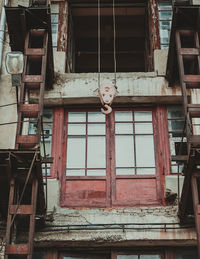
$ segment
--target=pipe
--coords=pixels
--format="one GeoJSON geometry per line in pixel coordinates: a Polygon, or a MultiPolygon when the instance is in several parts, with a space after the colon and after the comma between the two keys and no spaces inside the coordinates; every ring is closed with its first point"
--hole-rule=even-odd
{"type": "Polygon", "coordinates": [[[5,26],[6,20],[5,9],[4,7],[8,5],[8,0],[4,0],[4,6],[2,6],[1,18],[0,25],[0,74],[2,70],[2,64],[3,52],[4,38],[5,26]]]}

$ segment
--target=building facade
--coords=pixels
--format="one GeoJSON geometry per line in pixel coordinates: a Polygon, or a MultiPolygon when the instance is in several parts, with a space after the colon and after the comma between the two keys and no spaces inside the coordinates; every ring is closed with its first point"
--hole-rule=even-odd
{"type": "MultiPolygon", "coordinates": [[[[174,259],[199,258],[197,254],[197,234],[195,228],[194,214],[188,212],[183,225],[180,220],[179,205],[182,198],[182,188],[184,180],[183,170],[184,164],[181,159],[178,164],[174,157],[179,155],[180,146],[186,151],[186,138],[184,131],[184,118],[183,99],[180,80],[170,83],[170,76],[166,77],[166,68],[172,75],[178,65],[170,64],[170,60],[175,57],[168,50],[174,46],[174,37],[170,40],[171,24],[173,19],[173,11],[181,7],[169,1],[146,0],[128,1],[99,1],[58,0],[50,2],[51,31],[54,66],[53,87],[44,91],[43,132],[40,149],[41,155],[51,159],[42,168],[45,183],[47,210],[43,221],[36,219],[33,258],[62,259],[82,258],[151,259],[174,259]],[[116,85],[118,90],[111,106],[113,111],[107,115],[101,113],[101,103],[98,90],[101,85],[116,85]]],[[[12,77],[7,72],[5,66],[5,55],[11,50],[13,42],[10,24],[9,10],[6,13],[8,21],[4,28],[3,52],[0,80],[0,151],[16,150],[16,136],[18,115],[17,110],[21,87],[12,86],[12,77]]],[[[32,5],[24,0],[13,0],[5,7],[14,13],[17,8],[26,9],[38,23],[47,21],[34,14],[32,7],[42,9],[40,1],[32,1],[32,5]]],[[[28,119],[22,131],[30,136],[37,131],[37,123],[28,119]]],[[[27,103],[37,104],[40,93],[36,91],[28,91],[24,97],[27,103]]],[[[188,99],[199,101],[199,89],[187,90],[188,99]]],[[[6,218],[3,211],[1,217],[1,237],[4,242],[6,229],[6,218]]],[[[199,10],[200,1],[182,4],[199,10]]],[[[8,195],[2,187],[1,196],[7,200],[8,195]]],[[[37,72],[37,61],[33,62],[33,70],[37,72]]],[[[4,258],[5,247],[2,241],[2,258],[4,258]]],[[[23,244],[24,235],[22,228],[20,239],[23,244]]],[[[198,120],[193,129],[198,132],[198,120]]],[[[180,155],[187,155],[185,151],[180,155]]]]}

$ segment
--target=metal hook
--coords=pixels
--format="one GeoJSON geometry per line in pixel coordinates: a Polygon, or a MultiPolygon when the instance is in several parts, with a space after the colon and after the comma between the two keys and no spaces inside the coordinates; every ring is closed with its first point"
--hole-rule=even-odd
{"type": "Polygon", "coordinates": [[[104,107],[104,108],[108,110],[103,110],[105,109],[101,108],[101,112],[106,115],[111,113],[112,111],[112,109],[109,105],[105,104],[104,107]]]}

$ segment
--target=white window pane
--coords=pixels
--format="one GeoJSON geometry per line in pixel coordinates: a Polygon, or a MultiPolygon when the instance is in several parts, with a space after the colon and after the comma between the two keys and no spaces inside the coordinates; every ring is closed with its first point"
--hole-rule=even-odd
{"type": "Polygon", "coordinates": [[[105,124],[88,124],[88,134],[91,135],[105,135],[105,124]]]}
{"type": "Polygon", "coordinates": [[[117,255],[117,259],[138,259],[138,255],[117,255]]]}
{"type": "Polygon", "coordinates": [[[136,169],[137,171],[137,175],[149,175],[156,174],[156,172],[155,168],[138,168],[136,169]]]}
{"type": "Polygon", "coordinates": [[[105,122],[105,117],[106,119],[105,115],[100,112],[88,112],[88,122],[105,122]]]}
{"type": "Polygon", "coordinates": [[[133,136],[115,136],[115,142],[116,160],[116,167],[134,167],[134,151],[133,136]]]}
{"type": "Polygon", "coordinates": [[[159,15],[159,19],[162,20],[171,20],[172,16],[172,12],[170,11],[162,11],[164,12],[160,12],[159,15]]]}
{"type": "Polygon", "coordinates": [[[66,175],[69,176],[85,176],[85,170],[84,169],[80,170],[75,169],[77,170],[71,170],[67,169],[66,171],[66,175]]]}
{"type": "Polygon", "coordinates": [[[84,124],[68,124],[68,134],[71,135],[85,135],[86,133],[86,125],[84,124]]]}
{"type": "Polygon", "coordinates": [[[116,175],[134,175],[135,173],[135,169],[133,168],[117,168],[116,171],[116,175]]]}
{"type": "Polygon", "coordinates": [[[69,112],[68,115],[68,122],[86,122],[86,112],[69,112]]]}
{"type": "Polygon", "coordinates": [[[101,137],[99,136],[97,137],[91,136],[88,137],[87,156],[87,168],[105,168],[106,166],[106,161],[105,137],[101,137]]]}
{"type": "Polygon", "coordinates": [[[115,133],[118,134],[133,134],[133,124],[131,123],[116,123],[115,126],[115,133]]]}
{"type": "Polygon", "coordinates": [[[153,133],[153,128],[152,123],[135,123],[135,134],[149,134],[153,133]]]}
{"type": "Polygon", "coordinates": [[[140,255],[140,259],[161,259],[161,256],[159,255],[140,255]]]}
{"type": "Polygon", "coordinates": [[[137,121],[152,121],[152,112],[150,111],[135,111],[134,116],[134,120],[137,121]]]}
{"type": "Polygon", "coordinates": [[[161,10],[172,10],[172,5],[168,2],[159,2],[158,5],[158,9],[161,10]]]}
{"type": "Polygon", "coordinates": [[[106,176],[106,170],[99,170],[95,169],[97,170],[87,170],[87,175],[90,176],[106,176]]]}
{"type": "Polygon", "coordinates": [[[136,163],[137,167],[153,167],[155,166],[154,149],[153,136],[135,136],[136,140],[136,163]]]}
{"type": "Polygon", "coordinates": [[[57,14],[51,14],[51,23],[58,23],[58,21],[59,15],[57,14]]]}
{"type": "Polygon", "coordinates": [[[67,168],[85,168],[85,137],[68,137],[67,142],[67,168]]]}
{"type": "Polygon", "coordinates": [[[130,111],[116,111],[115,114],[115,121],[132,121],[133,119],[132,112],[130,111]]]}
{"type": "MultiPolygon", "coordinates": [[[[51,155],[51,138],[49,135],[48,140],[47,142],[46,139],[44,143],[45,145],[45,152],[47,157],[50,157],[51,155]]],[[[44,146],[42,141],[40,144],[41,155],[44,156],[45,155],[44,152],[44,146]]]]}
{"type": "Polygon", "coordinates": [[[51,11],[51,13],[59,13],[59,4],[52,4],[50,5],[51,11]]]}

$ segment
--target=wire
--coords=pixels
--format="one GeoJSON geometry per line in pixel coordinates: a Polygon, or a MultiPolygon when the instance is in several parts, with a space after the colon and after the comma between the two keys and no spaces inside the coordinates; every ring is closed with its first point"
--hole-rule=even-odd
{"type": "Polygon", "coordinates": [[[115,17],[116,19],[115,14],[115,0],[113,0],[112,11],[113,9],[113,50],[114,54],[113,52],[114,56],[113,54],[114,62],[114,85],[116,88],[116,21],[115,17]]]}
{"type": "Polygon", "coordinates": [[[100,89],[100,80],[101,64],[101,56],[100,58],[101,52],[100,53],[101,45],[100,47],[101,42],[101,38],[100,40],[101,34],[101,26],[100,21],[101,23],[100,18],[100,0],[98,0],[98,86],[100,89]]]}

